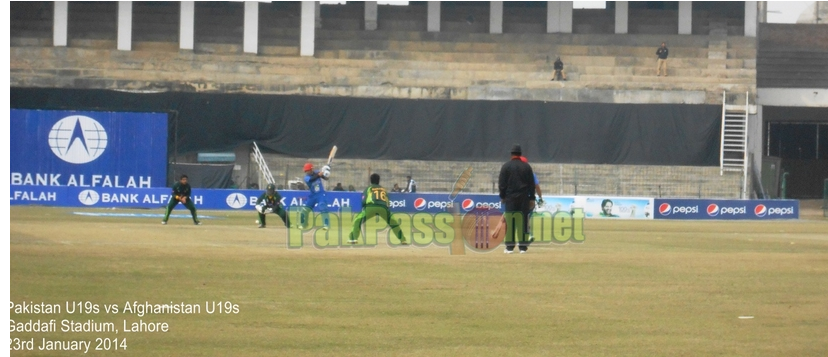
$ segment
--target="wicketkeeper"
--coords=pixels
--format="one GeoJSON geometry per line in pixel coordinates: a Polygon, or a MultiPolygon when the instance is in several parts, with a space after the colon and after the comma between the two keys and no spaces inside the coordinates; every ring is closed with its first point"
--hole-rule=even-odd
{"type": "Polygon", "coordinates": [[[170,214],[174,207],[181,203],[190,211],[195,225],[200,225],[201,223],[198,219],[196,209],[191,199],[191,187],[188,183],[188,179],[187,175],[181,175],[179,181],[172,186],[172,194],[168,203],[162,224],[166,225],[170,214]]]}
{"type": "Polygon", "coordinates": [[[288,219],[289,218],[281,204],[282,197],[280,195],[276,190],[276,186],[273,184],[268,184],[265,192],[258,199],[255,208],[258,213],[259,220],[259,224],[258,228],[266,228],[266,214],[275,213],[283,220],[285,227],[289,227],[288,219]]]}
{"type": "Polygon", "coordinates": [[[379,185],[380,181],[380,175],[375,173],[370,175],[370,184],[363,193],[362,198],[362,211],[354,218],[352,232],[350,233],[348,243],[353,244],[358,243],[357,239],[361,232],[361,225],[367,220],[372,219],[377,216],[383,219],[391,228],[394,233],[401,242],[401,244],[408,244],[398,224],[392,219],[392,215],[388,207],[388,196],[386,190],[379,185]]]}

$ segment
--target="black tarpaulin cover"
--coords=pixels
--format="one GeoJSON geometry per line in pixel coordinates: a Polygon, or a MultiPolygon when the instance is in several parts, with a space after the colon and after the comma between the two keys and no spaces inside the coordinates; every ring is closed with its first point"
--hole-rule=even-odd
{"type": "Polygon", "coordinates": [[[332,145],[338,145],[338,158],[409,160],[502,161],[513,144],[521,144],[525,156],[534,162],[711,166],[718,165],[721,108],[716,105],[580,103],[566,102],[451,100],[427,100],[240,94],[193,93],[189,92],[133,93],[105,90],[11,88],[11,107],[25,109],[67,109],[174,113],[171,117],[169,147],[179,153],[231,150],[237,146],[255,141],[265,150],[298,157],[326,157],[332,145]]]}

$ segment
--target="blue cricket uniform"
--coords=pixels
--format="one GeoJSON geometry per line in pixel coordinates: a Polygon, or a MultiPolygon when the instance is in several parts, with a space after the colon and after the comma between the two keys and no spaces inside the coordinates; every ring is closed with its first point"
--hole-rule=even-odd
{"type": "MultiPolygon", "coordinates": [[[[325,227],[329,226],[328,208],[325,190],[324,188],[323,179],[319,176],[317,171],[313,171],[312,173],[305,176],[304,181],[310,192],[308,199],[305,204],[305,207],[309,210],[311,210],[318,205],[320,206],[320,211],[322,214],[325,227]]],[[[306,220],[306,216],[303,212],[301,219],[302,224],[304,225],[306,220]]]]}

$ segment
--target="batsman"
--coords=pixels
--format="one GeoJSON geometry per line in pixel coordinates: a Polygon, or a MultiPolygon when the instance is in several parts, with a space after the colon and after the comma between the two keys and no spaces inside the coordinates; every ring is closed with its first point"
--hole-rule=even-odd
{"type": "Polygon", "coordinates": [[[308,226],[313,226],[313,222],[307,223],[307,216],[314,207],[319,206],[323,221],[323,230],[329,230],[329,219],[327,201],[323,180],[327,180],[330,175],[330,166],[326,165],[319,171],[314,171],[312,163],[306,163],[303,168],[306,175],[304,181],[310,191],[308,199],[300,214],[300,224],[299,228],[303,229],[308,226]]]}
{"type": "Polygon", "coordinates": [[[191,187],[188,183],[188,175],[181,175],[179,181],[172,186],[172,194],[168,203],[162,224],[166,225],[169,218],[170,214],[174,207],[181,203],[190,211],[195,225],[200,225],[201,223],[198,219],[196,209],[191,198],[191,187]]]}
{"type": "Polygon", "coordinates": [[[388,197],[386,189],[380,186],[380,175],[375,173],[370,175],[370,184],[363,193],[362,198],[362,205],[363,209],[354,219],[352,232],[350,233],[348,243],[353,244],[358,243],[357,239],[361,232],[361,226],[363,222],[378,216],[384,220],[390,227],[402,244],[408,244],[398,224],[392,219],[392,215],[388,207],[388,197]]]}
{"type": "Polygon", "coordinates": [[[266,214],[275,213],[282,219],[286,227],[290,227],[288,220],[289,218],[281,203],[282,197],[276,190],[276,186],[273,184],[268,184],[265,191],[258,199],[255,207],[258,213],[259,220],[259,224],[258,228],[266,228],[266,214]]]}

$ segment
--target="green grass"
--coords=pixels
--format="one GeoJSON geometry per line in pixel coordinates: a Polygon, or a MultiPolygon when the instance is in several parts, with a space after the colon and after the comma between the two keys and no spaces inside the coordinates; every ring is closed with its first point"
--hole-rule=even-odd
{"type": "MultiPolygon", "coordinates": [[[[275,356],[353,356],[376,355],[415,356],[523,356],[527,355],[602,356],[634,355],[825,356],[828,352],[828,221],[822,219],[782,222],[697,222],[589,220],[585,222],[586,241],[582,244],[533,246],[527,255],[494,253],[451,256],[445,247],[391,249],[383,245],[370,249],[314,249],[308,235],[304,249],[288,250],[285,246],[285,231],[273,216],[268,229],[256,229],[254,212],[208,212],[222,219],[204,220],[204,226],[193,226],[188,219],[175,219],[163,227],[156,218],[77,217],[70,209],[12,206],[10,216],[10,300],[40,302],[91,301],[101,306],[101,313],[90,315],[10,315],[16,321],[60,319],[111,321],[121,330],[123,320],[169,322],[170,332],[123,334],[13,333],[18,338],[91,339],[98,337],[127,337],[128,350],[97,355],[275,356]],[[183,302],[203,305],[201,315],[162,315],[106,314],[102,304],[118,304],[121,309],[127,301],[158,303],[183,302]],[[239,306],[239,314],[206,314],[203,304],[208,301],[230,301],[239,306]],[[737,319],[745,314],[755,319],[737,319]]],[[[12,352],[16,355],[56,355],[36,352],[12,352]]]]}

